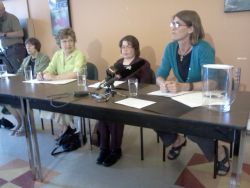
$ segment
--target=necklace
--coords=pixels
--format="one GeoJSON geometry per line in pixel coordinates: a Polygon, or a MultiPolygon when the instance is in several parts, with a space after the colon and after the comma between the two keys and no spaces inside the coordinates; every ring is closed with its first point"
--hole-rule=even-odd
{"type": "Polygon", "coordinates": [[[185,56],[192,50],[192,46],[190,46],[186,51],[182,52],[180,49],[179,47],[180,62],[182,62],[185,56]]]}

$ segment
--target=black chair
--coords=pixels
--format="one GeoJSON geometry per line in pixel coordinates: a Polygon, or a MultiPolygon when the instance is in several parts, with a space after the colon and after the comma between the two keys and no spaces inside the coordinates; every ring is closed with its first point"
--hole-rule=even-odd
{"type": "Polygon", "coordinates": [[[86,67],[87,65],[87,79],[90,80],[98,80],[98,70],[95,64],[91,63],[92,62],[87,62],[86,67]]]}

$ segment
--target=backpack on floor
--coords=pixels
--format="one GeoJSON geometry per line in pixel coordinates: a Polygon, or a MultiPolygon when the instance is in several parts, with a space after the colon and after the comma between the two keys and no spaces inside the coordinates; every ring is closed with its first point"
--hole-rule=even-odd
{"type": "Polygon", "coordinates": [[[56,146],[52,151],[51,154],[52,155],[54,156],[64,152],[67,152],[75,150],[81,147],[81,142],[79,136],[79,132],[76,132],[76,129],[72,129],[69,125],[67,129],[56,141],[57,141],[56,146]],[[62,149],[60,151],[56,151],[60,148],[62,149]]]}

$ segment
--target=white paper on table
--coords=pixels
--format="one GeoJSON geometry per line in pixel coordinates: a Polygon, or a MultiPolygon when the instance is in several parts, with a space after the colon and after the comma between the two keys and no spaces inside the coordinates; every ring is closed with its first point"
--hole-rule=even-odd
{"type": "MultiPolygon", "coordinates": [[[[101,83],[102,82],[99,82],[92,84],[87,87],[95,88],[98,88],[101,83]]],[[[115,81],[114,83],[114,87],[116,87],[121,84],[126,82],[124,81],[115,81]]],[[[106,86],[105,88],[107,88],[106,86]]]]}
{"type": "Polygon", "coordinates": [[[12,74],[8,73],[6,74],[5,74],[2,76],[9,77],[16,76],[16,74],[12,74]]]}
{"type": "Polygon", "coordinates": [[[249,117],[247,125],[247,130],[250,131],[250,117],[249,117]]]}
{"type": "Polygon", "coordinates": [[[186,105],[190,107],[197,107],[202,106],[202,93],[201,91],[199,92],[192,92],[185,94],[173,97],[170,97],[174,100],[186,105]]]}
{"type": "Polygon", "coordinates": [[[60,80],[48,81],[42,80],[40,81],[36,79],[31,80],[23,81],[25,83],[33,83],[38,84],[42,83],[51,84],[56,84],[54,85],[59,84],[59,85],[62,84],[66,84],[74,81],[77,79],[70,79],[60,80]]]}
{"type": "Polygon", "coordinates": [[[8,77],[16,76],[16,74],[5,73],[0,76],[1,78],[8,77]]]}
{"type": "Polygon", "coordinates": [[[167,97],[172,97],[182,95],[189,93],[190,93],[190,91],[186,91],[175,93],[165,92],[161,92],[163,91],[160,90],[156,91],[148,93],[148,95],[162,96],[167,97]]]}
{"type": "Polygon", "coordinates": [[[142,108],[153,104],[157,102],[145,100],[134,98],[127,98],[119,101],[117,101],[114,103],[121,104],[126,106],[133,107],[139,109],[141,109],[142,108]]]}

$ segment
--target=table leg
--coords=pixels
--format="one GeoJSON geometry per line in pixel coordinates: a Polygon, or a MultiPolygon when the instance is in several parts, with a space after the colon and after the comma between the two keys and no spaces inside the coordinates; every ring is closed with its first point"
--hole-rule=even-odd
{"type": "Polygon", "coordinates": [[[234,143],[237,145],[233,148],[238,151],[234,151],[232,166],[232,171],[230,180],[230,184],[229,186],[230,188],[234,188],[240,186],[240,178],[242,170],[243,163],[244,153],[246,138],[246,131],[241,131],[240,134],[239,142],[237,143],[238,142],[234,143]]]}
{"type": "Polygon", "coordinates": [[[29,163],[31,170],[32,174],[34,179],[36,179],[35,164],[33,152],[33,147],[31,137],[30,128],[26,114],[27,114],[26,107],[24,103],[24,99],[22,98],[20,98],[21,108],[22,121],[25,129],[26,142],[28,147],[27,146],[28,152],[29,163]]]}
{"type": "Polygon", "coordinates": [[[40,156],[39,147],[37,139],[36,129],[34,125],[35,125],[34,116],[33,110],[30,107],[29,101],[30,100],[26,99],[27,112],[29,123],[30,130],[31,134],[32,141],[34,145],[33,150],[35,161],[36,178],[41,181],[43,180],[42,173],[41,163],[40,156]]]}

